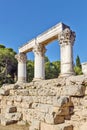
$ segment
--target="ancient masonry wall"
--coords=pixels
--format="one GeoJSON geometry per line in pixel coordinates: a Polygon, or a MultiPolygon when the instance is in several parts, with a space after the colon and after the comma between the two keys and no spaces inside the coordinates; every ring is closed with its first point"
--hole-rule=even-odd
{"type": "Polygon", "coordinates": [[[29,126],[29,130],[86,130],[87,124],[87,93],[86,89],[87,83],[87,77],[83,76],[73,76],[66,78],[61,78],[50,80],[34,81],[30,83],[21,84],[3,85],[1,89],[0,90],[0,119],[1,125],[6,125],[14,123],[16,123],[20,125],[24,125],[28,124],[29,126]]]}

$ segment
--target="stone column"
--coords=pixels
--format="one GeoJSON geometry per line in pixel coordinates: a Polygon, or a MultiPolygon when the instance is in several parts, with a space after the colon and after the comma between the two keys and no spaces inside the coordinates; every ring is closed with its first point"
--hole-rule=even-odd
{"type": "Polygon", "coordinates": [[[43,79],[45,79],[45,68],[44,59],[44,55],[46,51],[45,47],[42,45],[36,44],[34,48],[33,49],[34,54],[35,56],[35,60],[34,73],[34,80],[43,79]]]}
{"type": "Polygon", "coordinates": [[[73,46],[75,39],[75,32],[73,32],[69,29],[68,28],[66,29],[58,35],[59,43],[60,43],[60,47],[61,59],[60,58],[61,64],[61,72],[60,76],[67,76],[74,75],[74,71],[73,58],[73,46]]]}
{"type": "Polygon", "coordinates": [[[16,82],[22,82],[22,83],[26,82],[26,63],[27,59],[26,54],[22,53],[18,54],[14,57],[18,60],[18,81],[16,82]]]}

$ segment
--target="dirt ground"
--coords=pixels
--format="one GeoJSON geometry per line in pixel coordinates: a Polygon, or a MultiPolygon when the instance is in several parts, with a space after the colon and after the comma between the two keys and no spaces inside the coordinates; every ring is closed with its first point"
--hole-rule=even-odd
{"type": "Polygon", "coordinates": [[[0,124],[0,130],[29,130],[29,126],[22,126],[14,125],[2,126],[0,124]]]}

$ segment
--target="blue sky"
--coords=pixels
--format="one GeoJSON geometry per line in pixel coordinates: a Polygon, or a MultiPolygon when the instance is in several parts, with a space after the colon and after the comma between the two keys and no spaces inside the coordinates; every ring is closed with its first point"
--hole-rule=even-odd
{"type": "MultiPolygon", "coordinates": [[[[74,61],[77,55],[79,55],[82,63],[87,61],[87,0],[41,0],[0,0],[0,43],[5,45],[7,47],[12,48],[17,52],[18,52],[18,48],[25,43],[35,37],[39,34],[45,31],[54,25],[60,22],[62,22],[69,26],[70,26],[71,29],[76,32],[76,40],[74,46],[74,61]]],[[[47,50],[46,54],[49,58],[52,61],[59,60],[60,58],[59,45],[57,41],[47,46],[47,50]]],[[[31,59],[33,58],[33,54],[29,53],[29,59],[31,59]]]]}

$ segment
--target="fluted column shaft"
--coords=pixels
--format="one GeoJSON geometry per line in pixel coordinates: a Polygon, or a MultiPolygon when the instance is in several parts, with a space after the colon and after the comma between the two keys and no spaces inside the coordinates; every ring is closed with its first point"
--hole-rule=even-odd
{"type": "Polygon", "coordinates": [[[18,60],[18,81],[16,82],[24,82],[22,83],[26,82],[26,63],[27,59],[26,54],[22,53],[18,54],[14,57],[18,60]]]}
{"type": "Polygon", "coordinates": [[[71,30],[67,28],[68,29],[66,29],[61,33],[60,33],[58,37],[59,39],[60,46],[61,60],[60,58],[61,62],[61,72],[60,76],[67,76],[74,75],[74,71],[73,56],[73,46],[75,39],[75,33],[71,31],[71,30]]]}
{"type": "Polygon", "coordinates": [[[35,55],[35,59],[34,72],[34,80],[43,79],[45,79],[45,68],[44,59],[44,55],[46,50],[44,46],[42,45],[40,45],[36,44],[33,49],[34,55],[35,55]]]}

